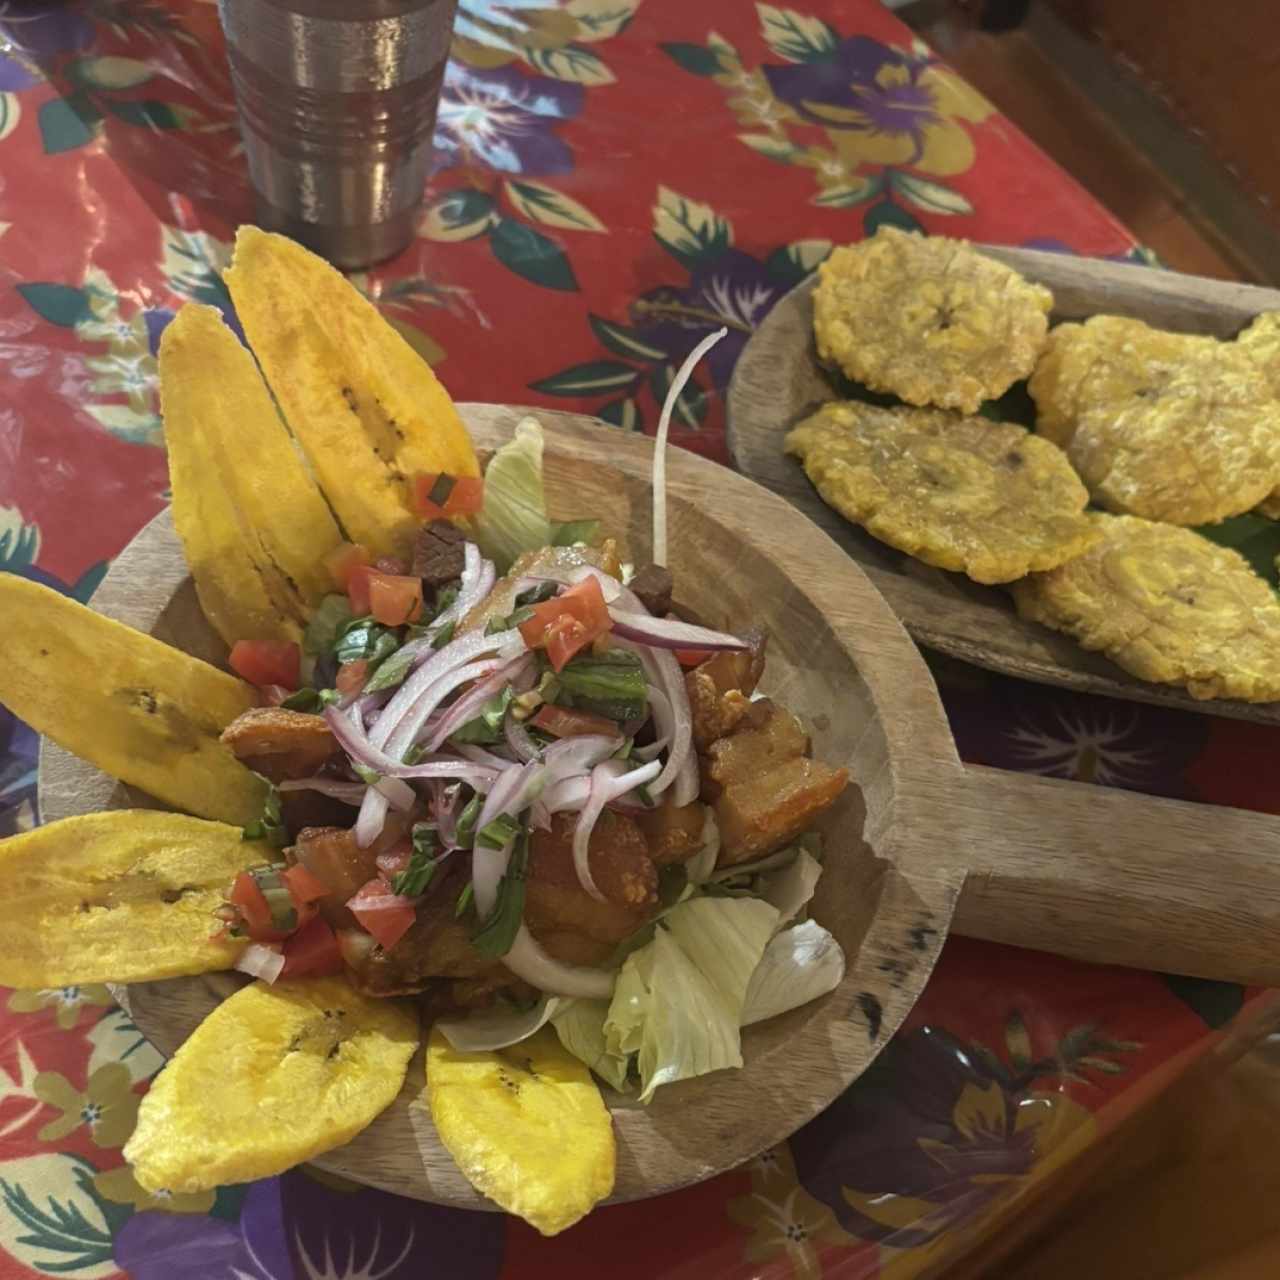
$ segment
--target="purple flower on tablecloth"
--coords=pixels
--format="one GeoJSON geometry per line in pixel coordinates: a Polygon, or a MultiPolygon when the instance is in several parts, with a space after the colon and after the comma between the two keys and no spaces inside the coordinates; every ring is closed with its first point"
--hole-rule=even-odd
{"type": "Polygon", "coordinates": [[[1089,1024],[1072,1029],[1044,1057],[1032,1061],[1031,1044],[1021,1017],[1014,1011],[1007,1021],[1005,1055],[1001,1058],[982,1045],[966,1045],[941,1028],[926,1026],[896,1037],[867,1072],[827,1112],[794,1135],[790,1144],[801,1184],[835,1213],[842,1226],[854,1235],[905,1249],[925,1244],[953,1224],[969,1220],[1024,1179],[1040,1160],[1061,1158],[1067,1135],[1093,1122],[1087,1111],[1055,1087],[1060,1078],[1087,1079],[1086,1072],[1122,1073],[1125,1067],[1115,1056],[1138,1050],[1137,1043],[1111,1040],[1089,1024]],[[1034,1088],[1044,1078],[1049,1088],[1034,1088]]]}
{"type": "Polygon", "coordinates": [[[980,689],[942,682],[940,688],[961,757],[972,762],[1155,794],[1187,797],[1194,793],[1183,772],[1201,753],[1207,741],[1210,723],[1204,716],[1161,707],[1075,693],[994,676],[980,689]]]}
{"type": "Polygon", "coordinates": [[[0,38],[6,46],[6,51],[0,54],[0,92],[20,91],[43,81],[38,64],[41,59],[83,50],[93,41],[92,22],[82,13],[65,4],[51,5],[44,0],[9,0],[0,7],[0,38]]]}
{"type": "Polygon", "coordinates": [[[504,173],[536,175],[562,174],[573,170],[573,155],[567,143],[555,133],[558,122],[576,117],[583,110],[584,87],[530,74],[508,67],[481,71],[453,61],[447,68],[439,107],[435,136],[437,169],[475,162],[504,173]]]}
{"type": "Polygon", "coordinates": [[[503,1265],[505,1222],[500,1216],[448,1209],[369,1190],[341,1194],[298,1171],[251,1185],[236,1223],[216,1217],[138,1213],[115,1236],[115,1261],[134,1280],[289,1280],[414,1280],[426,1274],[448,1275],[451,1280],[494,1280],[503,1265]]]}

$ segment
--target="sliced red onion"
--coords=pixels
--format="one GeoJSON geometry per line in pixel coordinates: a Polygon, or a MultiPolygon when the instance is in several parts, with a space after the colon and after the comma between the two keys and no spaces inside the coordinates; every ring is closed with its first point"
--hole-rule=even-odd
{"type": "Polygon", "coordinates": [[[285,792],[311,790],[328,796],[350,805],[359,806],[362,802],[366,788],[363,783],[345,781],[338,779],[317,776],[301,779],[281,781],[278,785],[278,790],[285,792]]]}
{"type": "Polygon", "coordinates": [[[551,813],[541,797],[533,802],[529,811],[529,823],[532,828],[543,830],[549,830],[551,826],[551,813]]]}
{"type": "Polygon", "coordinates": [[[575,585],[592,576],[599,582],[604,600],[610,605],[620,598],[626,589],[620,581],[602,570],[590,565],[576,565],[570,568],[549,571],[540,578],[531,580],[535,585],[545,582],[554,582],[566,586],[575,585]]]}
{"type": "Polygon", "coordinates": [[[540,750],[523,723],[516,719],[512,709],[508,708],[504,720],[503,730],[505,739],[510,749],[519,760],[526,762],[539,758],[540,750]]]}
{"type": "Polygon", "coordinates": [[[686,806],[698,798],[701,788],[701,782],[696,753],[691,750],[687,755],[675,778],[671,788],[672,804],[677,807],[686,806]]]}
{"type": "Polygon", "coordinates": [[[456,780],[466,781],[477,790],[487,790],[497,775],[496,770],[468,761],[436,758],[409,765],[397,766],[384,780],[400,778],[419,780],[423,779],[456,780]]]}
{"type": "Polygon", "coordinates": [[[496,570],[493,563],[483,558],[478,547],[473,543],[467,541],[464,545],[464,567],[459,582],[459,592],[453,603],[430,624],[433,634],[448,623],[460,621],[468,612],[491,592],[496,581],[496,570]]]}
{"type": "Polygon", "coordinates": [[[716,651],[743,650],[747,648],[747,644],[735,636],[686,623],[680,620],[656,618],[648,614],[633,613],[611,607],[609,611],[614,623],[613,634],[650,646],[667,649],[696,649],[716,651]]]}
{"type": "Polygon", "coordinates": [[[701,358],[729,332],[725,326],[699,342],[688,355],[673,378],[667,392],[661,412],[655,439],[652,485],[654,507],[653,520],[653,558],[656,565],[667,565],[666,449],[671,417],[680,395],[701,358]]]}
{"type": "Polygon", "coordinates": [[[381,833],[385,823],[389,807],[388,798],[371,786],[366,791],[356,823],[353,829],[357,845],[361,848],[367,848],[381,833]]]}
{"type": "Polygon", "coordinates": [[[481,712],[485,705],[496,695],[516,676],[533,663],[532,655],[525,654],[514,662],[504,664],[490,676],[479,682],[446,711],[427,737],[425,744],[427,750],[432,751],[438,750],[451,734],[455,732],[481,712]]]}
{"type": "Polygon", "coordinates": [[[606,763],[598,765],[592,771],[589,798],[580,815],[573,837],[574,862],[580,883],[590,896],[602,902],[606,900],[595,884],[589,865],[589,842],[594,827],[606,804],[658,776],[661,766],[656,760],[618,776],[606,763]]]}
{"type": "Polygon", "coordinates": [[[402,812],[410,812],[417,800],[416,793],[408,783],[395,776],[383,776],[374,784],[374,788],[387,800],[390,807],[402,812]]]}
{"type": "Polygon", "coordinates": [[[467,760],[493,770],[500,775],[514,768],[512,762],[503,759],[475,744],[459,744],[454,749],[458,755],[467,760]]]}
{"type": "Polygon", "coordinates": [[[461,790],[459,783],[442,784],[433,780],[428,784],[430,791],[429,810],[436,823],[442,845],[447,848],[457,848],[457,831],[456,827],[461,790]]]}
{"type": "Polygon", "coordinates": [[[566,778],[546,788],[539,802],[550,814],[563,811],[580,811],[587,802],[591,793],[591,781],[589,775],[579,775],[574,777],[566,778]]]}
{"type": "Polygon", "coordinates": [[[653,648],[619,637],[614,643],[637,653],[650,681],[665,697],[661,700],[654,699],[651,703],[658,735],[669,742],[668,757],[662,772],[649,790],[655,798],[674,783],[692,750],[692,718],[683,674],[674,656],[667,650],[653,648]]]}
{"type": "Polygon", "coordinates": [[[623,738],[604,734],[586,734],[563,738],[545,748],[543,757],[548,769],[548,786],[562,779],[584,774],[613,755],[623,744],[623,738]]]}
{"type": "MultiPolygon", "coordinates": [[[[414,744],[432,714],[453,691],[468,683],[487,679],[504,664],[494,658],[484,658],[445,672],[424,689],[415,703],[404,715],[386,741],[385,750],[393,759],[403,759],[410,746],[414,744]]],[[[375,740],[380,722],[370,739],[375,740]]]]}
{"type": "Polygon", "coordinates": [[[514,816],[519,813],[540,795],[545,781],[546,767],[541,762],[531,761],[524,765],[511,767],[495,782],[486,799],[476,823],[475,831],[479,832],[491,822],[505,814],[514,816]]]}
{"type": "Polygon", "coordinates": [[[262,944],[251,943],[238,955],[234,969],[271,984],[276,981],[284,967],[285,959],[280,951],[262,944]]]}
{"type": "Polygon", "coordinates": [[[552,958],[544,951],[522,922],[510,950],[501,958],[504,966],[539,990],[549,994],[589,998],[607,999],[612,995],[616,974],[608,971],[566,964],[552,958]]]}
{"type": "MultiPolygon", "coordinates": [[[[416,709],[420,700],[438,680],[464,666],[492,654],[515,640],[523,649],[524,643],[517,630],[487,636],[477,632],[460,637],[441,649],[425,662],[402,684],[377,720],[370,734],[371,745],[380,748],[386,746],[403,721],[416,709]]],[[[438,702],[427,708],[428,715],[438,702]]]]}

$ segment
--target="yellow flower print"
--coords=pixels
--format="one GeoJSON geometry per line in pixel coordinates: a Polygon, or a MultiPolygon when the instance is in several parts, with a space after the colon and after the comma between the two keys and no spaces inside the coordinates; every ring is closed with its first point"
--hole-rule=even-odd
{"type": "Polygon", "coordinates": [[[85,1007],[104,1007],[113,1003],[111,995],[105,986],[100,984],[34,990],[19,990],[11,992],[6,1007],[13,1012],[30,1013],[49,1008],[54,1009],[57,1023],[60,1028],[68,1031],[76,1026],[85,1007]]]}
{"type": "Polygon", "coordinates": [[[855,1244],[854,1239],[840,1226],[829,1209],[811,1196],[799,1183],[789,1148],[784,1144],[762,1153],[748,1167],[752,1182],[751,1194],[731,1200],[726,1208],[730,1220],[750,1231],[750,1238],[744,1243],[743,1254],[752,1263],[787,1262],[793,1280],[819,1280],[822,1272],[819,1248],[855,1244]]]}
{"type": "Polygon", "coordinates": [[[123,1064],[112,1062],[100,1067],[91,1075],[83,1092],[76,1090],[64,1076],[56,1072],[41,1072],[35,1077],[34,1090],[37,1097],[60,1111],[61,1115],[44,1126],[37,1135],[41,1141],[51,1142],[60,1140],[83,1126],[88,1127],[95,1146],[121,1148],[133,1132],[140,1099],[133,1091],[130,1072],[123,1064]]]}
{"type": "Polygon", "coordinates": [[[175,1194],[164,1191],[152,1193],[139,1186],[130,1167],[125,1165],[114,1169],[97,1173],[93,1179],[94,1189],[105,1199],[114,1203],[131,1205],[136,1211],[155,1211],[179,1214],[206,1214],[213,1208],[217,1192],[210,1190],[188,1194],[175,1194]]]}

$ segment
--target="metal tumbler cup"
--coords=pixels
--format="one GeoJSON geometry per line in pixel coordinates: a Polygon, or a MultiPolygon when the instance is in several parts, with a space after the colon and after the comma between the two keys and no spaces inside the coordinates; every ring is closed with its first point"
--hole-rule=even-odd
{"type": "Polygon", "coordinates": [[[260,222],[285,233],[344,268],[360,268],[393,256],[410,243],[430,164],[431,142],[457,0],[218,0],[250,175],[258,198],[260,222]]]}

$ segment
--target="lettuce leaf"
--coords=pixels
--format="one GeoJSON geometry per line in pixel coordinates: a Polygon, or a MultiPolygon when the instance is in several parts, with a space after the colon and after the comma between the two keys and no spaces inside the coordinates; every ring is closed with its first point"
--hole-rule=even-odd
{"type": "Polygon", "coordinates": [[[778,870],[761,874],[756,881],[756,890],[760,898],[774,906],[779,911],[778,928],[785,926],[798,917],[812,898],[817,883],[822,873],[821,863],[802,848],[793,862],[778,870]]]}
{"type": "Polygon", "coordinates": [[[807,1003],[833,990],[844,979],[845,957],[839,944],[831,934],[813,921],[809,920],[777,934],[766,947],[762,958],[751,979],[742,1016],[742,1025],[747,1026],[771,1018],[807,1003]]]}
{"type": "Polygon", "coordinates": [[[575,1001],[562,997],[545,997],[529,1009],[520,1009],[500,1001],[490,1008],[473,1012],[463,1017],[441,1018],[435,1022],[455,1050],[462,1052],[479,1052],[496,1050],[518,1043],[533,1034],[549,1021],[564,1013],[575,1001]]]}
{"type": "Polygon", "coordinates": [[[681,903],[666,913],[649,944],[632,953],[623,964],[603,1026],[607,1053],[620,1058],[634,1053],[641,1083],[640,1101],[647,1102],[659,1086],[741,1064],[740,1024],[750,981],[772,934],[778,915],[773,907],[754,899],[698,898],[681,903]]]}
{"type": "Polygon", "coordinates": [[[553,1016],[552,1023],[563,1046],[581,1060],[598,1076],[620,1092],[628,1091],[629,1055],[612,1054],[608,1048],[604,1028],[610,1005],[610,1001],[580,999],[569,1002],[553,1016]]]}
{"type": "Polygon", "coordinates": [[[472,533],[483,554],[494,561],[499,571],[505,573],[521,552],[546,547],[551,540],[552,528],[547,516],[543,480],[543,434],[535,418],[527,417],[517,424],[512,440],[498,450],[491,459],[485,472],[483,511],[472,520],[472,533]]]}

